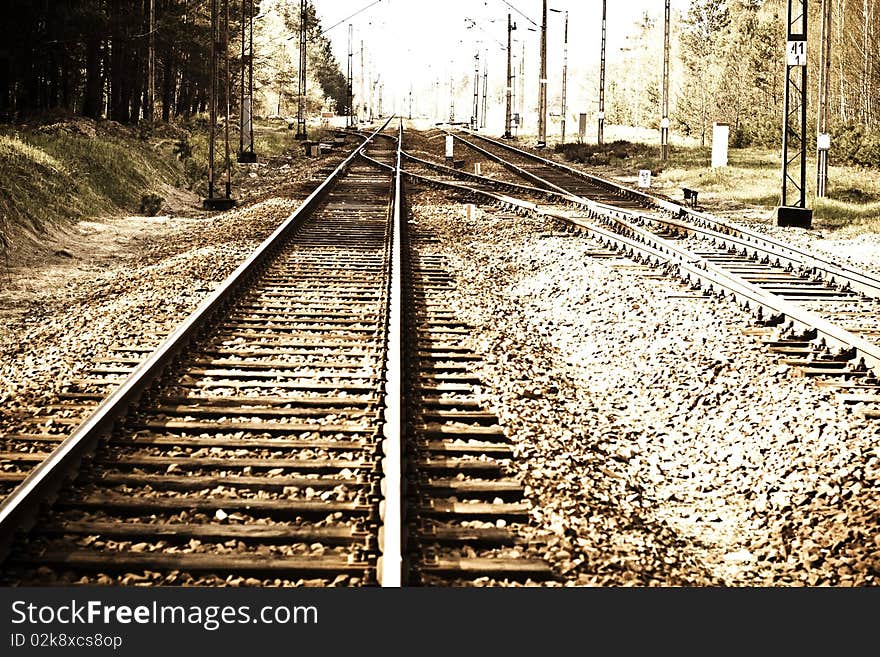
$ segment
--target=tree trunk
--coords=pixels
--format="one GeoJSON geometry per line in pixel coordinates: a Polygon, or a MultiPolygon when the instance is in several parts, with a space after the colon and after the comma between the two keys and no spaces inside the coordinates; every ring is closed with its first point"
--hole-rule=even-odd
{"type": "Polygon", "coordinates": [[[11,117],[11,103],[10,84],[11,80],[10,71],[10,63],[8,51],[0,51],[0,120],[9,120],[11,117]]]}
{"type": "Polygon", "coordinates": [[[85,61],[86,77],[82,114],[87,117],[97,119],[101,117],[101,88],[102,68],[100,64],[101,39],[98,35],[92,34],[87,38],[85,51],[86,57],[85,61]]]}

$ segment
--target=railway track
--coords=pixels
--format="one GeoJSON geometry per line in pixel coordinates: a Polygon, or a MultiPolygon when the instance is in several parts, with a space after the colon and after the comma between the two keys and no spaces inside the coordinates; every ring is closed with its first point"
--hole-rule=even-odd
{"type": "Polygon", "coordinates": [[[82,410],[111,390],[102,403],[70,435],[18,434],[15,439],[35,447],[25,456],[36,467],[16,474],[19,481],[0,508],[0,532],[5,550],[1,579],[8,585],[68,584],[175,585],[468,585],[481,578],[499,584],[556,577],[535,546],[525,546],[515,530],[529,519],[522,486],[507,475],[513,452],[497,418],[475,400],[479,382],[467,370],[479,358],[458,344],[468,330],[441,301],[449,281],[442,264],[408,243],[400,229],[403,196],[399,179],[399,140],[379,130],[372,134],[283,225],[179,329],[155,350],[121,345],[69,393],[68,410],[82,410]],[[418,309],[403,321],[403,303],[418,309]]]}
{"type": "MultiPolygon", "coordinates": [[[[727,296],[754,312],[759,328],[751,330],[782,363],[836,387],[869,418],[880,399],[875,316],[880,284],[875,278],[703,215],[568,172],[518,150],[507,164],[522,172],[523,183],[472,174],[405,152],[403,133],[387,134],[385,124],[359,147],[246,263],[173,334],[156,349],[118,344],[69,395],[58,424],[76,425],[72,434],[26,433],[3,437],[26,447],[7,454],[24,465],[3,475],[14,489],[0,508],[0,534],[6,550],[0,580],[10,585],[60,583],[235,585],[462,586],[560,583],[530,525],[530,503],[516,473],[517,445],[481,396],[480,357],[466,346],[470,328],[446,302],[454,282],[430,235],[409,227],[404,181],[450,190],[462,199],[536,215],[594,240],[594,258],[628,258],[647,268],[677,275],[689,289],[727,296]],[[104,399],[86,420],[76,415],[104,399]]],[[[474,151],[503,161],[503,143],[474,151]]]]}
{"type": "Polygon", "coordinates": [[[2,577],[9,583],[77,582],[186,584],[236,582],[262,583],[371,584],[379,580],[382,425],[388,316],[393,177],[365,163],[355,152],[168,341],[135,370],[79,429],[52,452],[33,455],[42,460],[0,508],[0,526],[9,548],[2,577]],[[45,499],[55,498],[48,510],[40,512],[45,499]]]}
{"type": "MultiPolygon", "coordinates": [[[[518,174],[530,187],[500,195],[498,182],[479,176],[428,175],[430,168],[420,163],[412,176],[428,184],[450,187],[474,201],[488,202],[507,209],[538,214],[595,239],[600,245],[654,266],[660,265],[673,270],[690,286],[730,297],[755,313],[762,328],[753,331],[781,364],[793,368],[798,375],[817,377],[824,384],[840,390],[844,403],[859,404],[859,412],[865,417],[880,418],[880,332],[876,318],[880,300],[880,277],[838,264],[747,229],[730,225],[715,218],[587,174],[488,137],[467,133],[453,136],[473,152],[518,174]]],[[[607,257],[600,248],[599,257],[607,257]]]]}

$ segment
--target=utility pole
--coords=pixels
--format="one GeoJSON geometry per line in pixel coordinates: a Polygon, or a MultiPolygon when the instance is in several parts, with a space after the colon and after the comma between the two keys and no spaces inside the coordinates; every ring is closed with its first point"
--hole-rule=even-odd
{"type": "Polygon", "coordinates": [[[476,130],[479,126],[479,74],[480,76],[479,68],[480,56],[478,50],[474,57],[475,62],[474,79],[473,103],[471,121],[471,128],[476,130]]]}
{"type": "Polygon", "coordinates": [[[362,39],[360,42],[360,95],[362,108],[361,117],[365,122],[367,115],[367,92],[365,84],[364,53],[364,44],[362,39]]]}
{"type": "Polygon", "coordinates": [[[151,123],[154,121],[155,101],[155,0],[150,0],[149,7],[148,70],[148,95],[146,111],[145,112],[147,120],[151,123]]]}
{"type": "Polygon", "coordinates": [[[211,0],[210,6],[211,20],[211,68],[208,172],[208,195],[203,204],[204,209],[219,210],[228,209],[236,204],[231,197],[231,168],[229,140],[230,91],[231,91],[228,47],[229,41],[229,0],[223,0],[223,17],[221,22],[218,11],[218,0],[211,0]],[[214,197],[216,179],[215,170],[215,151],[216,129],[219,99],[218,78],[220,73],[218,59],[222,54],[225,64],[224,70],[225,122],[225,153],[224,157],[225,175],[225,197],[214,197]]]}
{"type": "Polygon", "coordinates": [[[520,120],[519,125],[522,123],[524,114],[525,81],[525,55],[526,51],[524,38],[521,45],[522,49],[519,68],[519,90],[518,103],[520,120]]]}
{"type": "Polygon", "coordinates": [[[450,73],[449,89],[450,91],[450,102],[449,123],[451,124],[455,122],[454,91],[454,77],[452,73],[450,73]]]}
{"type": "Polygon", "coordinates": [[[223,37],[222,45],[224,61],[224,87],[225,105],[224,128],[225,135],[224,139],[225,143],[224,154],[225,178],[225,199],[231,199],[231,170],[230,147],[230,119],[231,89],[230,67],[229,56],[229,25],[230,19],[229,0],[224,0],[223,37]]]}
{"type": "Polygon", "coordinates": [[[488,77],[488,51],[484,49],[483,68],[482,106],[481,111],[480,128],[486,128],[487,110],[488,77]]]}
{"type": "Polygon", "coordinates": [[[241,44],[240,109],[239,113],[240,123],[240,138],[238,158],[238,163],[251,163],[256,162],[256,156],[254,152],[253,127],[253,0],[242,0],[241,26],[242,24],[241,44]],[[248,80],[246,93],[246,68],[248,80]],[[247,38],[248,49],[246,55],[246,40],[247,38]]]}
{"type": "Polygon", "coordinates": [[[567,104],[567,74],[568,52],[568,10],[565,10],[564,41],[564,51],[562,75],[561,119],[561,143],[565,143],[566,122],[567,104]]]}
{"type": "Polygon", "coordinates": [[[377,108],[378,117],[381,119],[384,116],[383,111],[383,94],[384,84],[383,82],[379,82],[379,78],[377,78],[378,89],[377,108]]]}
{"type": "Polygon", "coordinates": [[[664,23],[664,44],[662,78],[661,139],[661,161],[667,162],[669,154],[669,52],[670,28],[670,0],[665,0],[664,23]]]}
{"type": "Polygon", "coordinates": [[[786,82],[784,100],[783,129],[783,155],[781,204],[777,211],[777,225],[810,228],[813,211],[806,208],[806,145],[807,123],[807,0],[787,0],[786,82]]]}
{"type": "Polygon", "coordinates": [[[538,136],[537,147],[542,148],[546,146],[546,123],[547,101],[546,95],[547,87],[546,52],[547,22],[547,0],[542,0],[542,19],[540,37],[540,57],[539,90],[538,125],[538,136]]]}
{"type": "Polygon", "coordinates": [[[820,42],[819,85],[817,115],[817,176],[816,197],[822,198],[826,196],[828,173],[828,152],[830,148],[830,135],[828,131],[828,101],[831,59],[830,55],[831,37],[831,0],[822,0],[821,7],[821,16],[822,20],[820,42]]]}
{"type": "Polygon", "coordinates": [[[254,16],[254,9],[253,0],[250,1],[249,18],[248,75],[248,124],[249,150],[254,162],[256,161],[256,155],[254,149],[253,103],[254,93],[254,89],[253,80],[254,76],[253,57],[254,53],[253,42],[254,16]]]}
{"type": "Polygon", "coordinates": [[[516,29],[516,25],[512,21],[512,16],[508,12],[507,21],[507,67],[506,86],[505,90],[506,94],[505,127],[503,137],[507,139],[512,138],[511,128],[512,112],[512,86],[513,82],[512,67],[512,31],[516,29]]]}
{"type": "Polygon", "coordinates": [[[346,127],[351,129],[354,125],[353,118],[354,113],[353,100],[353,25],[349,22],[348,29],[348,54],[347,87],[348,101],[346,127]]]}
{"type": "Polygon", "coordinates": [[[217,10],[217,0],[211,0],[210,6],[211,22],[211,56],[209,102],[209,124],[208,147],[208,169],[207,173],[208,183],[208,196],[204,206],[209,207],[209,202],[214,199],[215,171],[215,139],[217,112],[217,10]]]}
{"type": "Polygon", "coordinates": [[[601,37],[600,62],[599,87],[598,122],[597,143],[601,146],[604,142],[604,125],[605,117],[604,112],[605,90],[606,47],[607,0],[602,0],[601,37]]]}
{"type": "Polygon", "coordinates": [[[299,48],[299,71],[298,94],[297,121],[297,129],[295,137],[298,140],[307,140],[307,135],[305,113],[305,95],[307,90],[306,73],[307,50],[306,25],[307,20],[306,5],[306,0],[300,0],[299,48]]]}

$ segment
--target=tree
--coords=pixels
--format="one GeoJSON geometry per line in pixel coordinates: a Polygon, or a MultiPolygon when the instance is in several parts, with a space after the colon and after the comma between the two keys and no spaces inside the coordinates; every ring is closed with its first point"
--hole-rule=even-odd
{"type": "MultiPolygon", "coordinates": [[[[107,118],[123,123],[137,123],[148,117],[148,62],[151,0],[8,0],[0,32],[0,121],[19,121],[44,112],[61,112],[95,118],[107,118]]],[[[157,92],[155,117],[167,121],[205,111],[210,87],[210,62],[211,40],[210,5],[207,0],[154,0],[155,84],[157,92]]],[[[340,111],[347,108],[347,83],[322,32],[313,6],[309,4],[310,28],[309,64],[320,100],[329,95],[340,111]]],[[[278,39],[287,40],[298,28],[298,16],[289,16],[288,3],[277,0],[253,0],[255,14],[266,8],[277,13],[287,11],[288,27],[286,33],[265,44],[265,52],[255,52],[255,67],[270,65],[267,53],[277,51],[278,39]]],[[[237,47],[241,34],[242,3],[252,0],[229,0],[230,19],[229,36],[231,77],[233,81],[242,64],[237,47]]],[[[230,89],[232,111],[238,111],[238,93],[230,89]]],[[[286,85],[291,78],[289,66],[279,78],[286,85]]],[[[267,77],[258,67],[254,75],[258,81],[267,77]]]]}

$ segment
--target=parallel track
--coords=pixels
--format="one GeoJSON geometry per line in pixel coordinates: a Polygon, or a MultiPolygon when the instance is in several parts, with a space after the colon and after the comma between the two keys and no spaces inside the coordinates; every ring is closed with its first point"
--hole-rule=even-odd
{"type": "MultiPolygon", "coordinates": [[[[879,277],[833,262],[746,229],[731,226],[715,218],[599,178],[489,138],[469,133],[455,135],[457,140],[483,156],[504,165],[534,187],[543,187],[548,202],[534,203],[534,194],[499,194],[488,177],[481,186],[471,174],[467,184],[424,175],[424,169],[413,176],[428,184],[449,186],[472,199],[485,201],[520,212],[531,212],[560,222],[572,229],[584,232],[603,245],[652,264],[673,268],[689,285],[728,296],[757,313],[759,321],[767,327],[765,342],[770,350],[783,356],[781,363],[796,367],[801,374],[835,379],[842,389],[854,388],[857,394],[846,397],[847,403],[880,403],[880,328],[876,319],[880,289],[879,277]]],[[[880,408],[870,407],[861,410],[868,417],[880,417],[880,408]]]]}
{"type": "Polygon", "coordinates": [[[476,400],[479,382],[471,371],[479,359],[460,343],[469,331],[443,303],[452,282],[437,259],[420,253],[419,239],[411,246],[401,226],[400,139],[379,131],[357,152],[181,328],[131,372],[143,350],[121,346],[73,395],[82,403],[96,399],[107,386],[119,386],[70,436],[22,435],[18,438],[39,448],[28,456],[36,465],[0,507],[0,527],[8,549],[0,578],[7,584],[83,583],[205,585],[468,585],[478,578],[491,578],[498,584],[556,578],[548,563],[516,534],[530,513],[522,485],[510,478],[512,447],[496,417],[476,400]]]}

